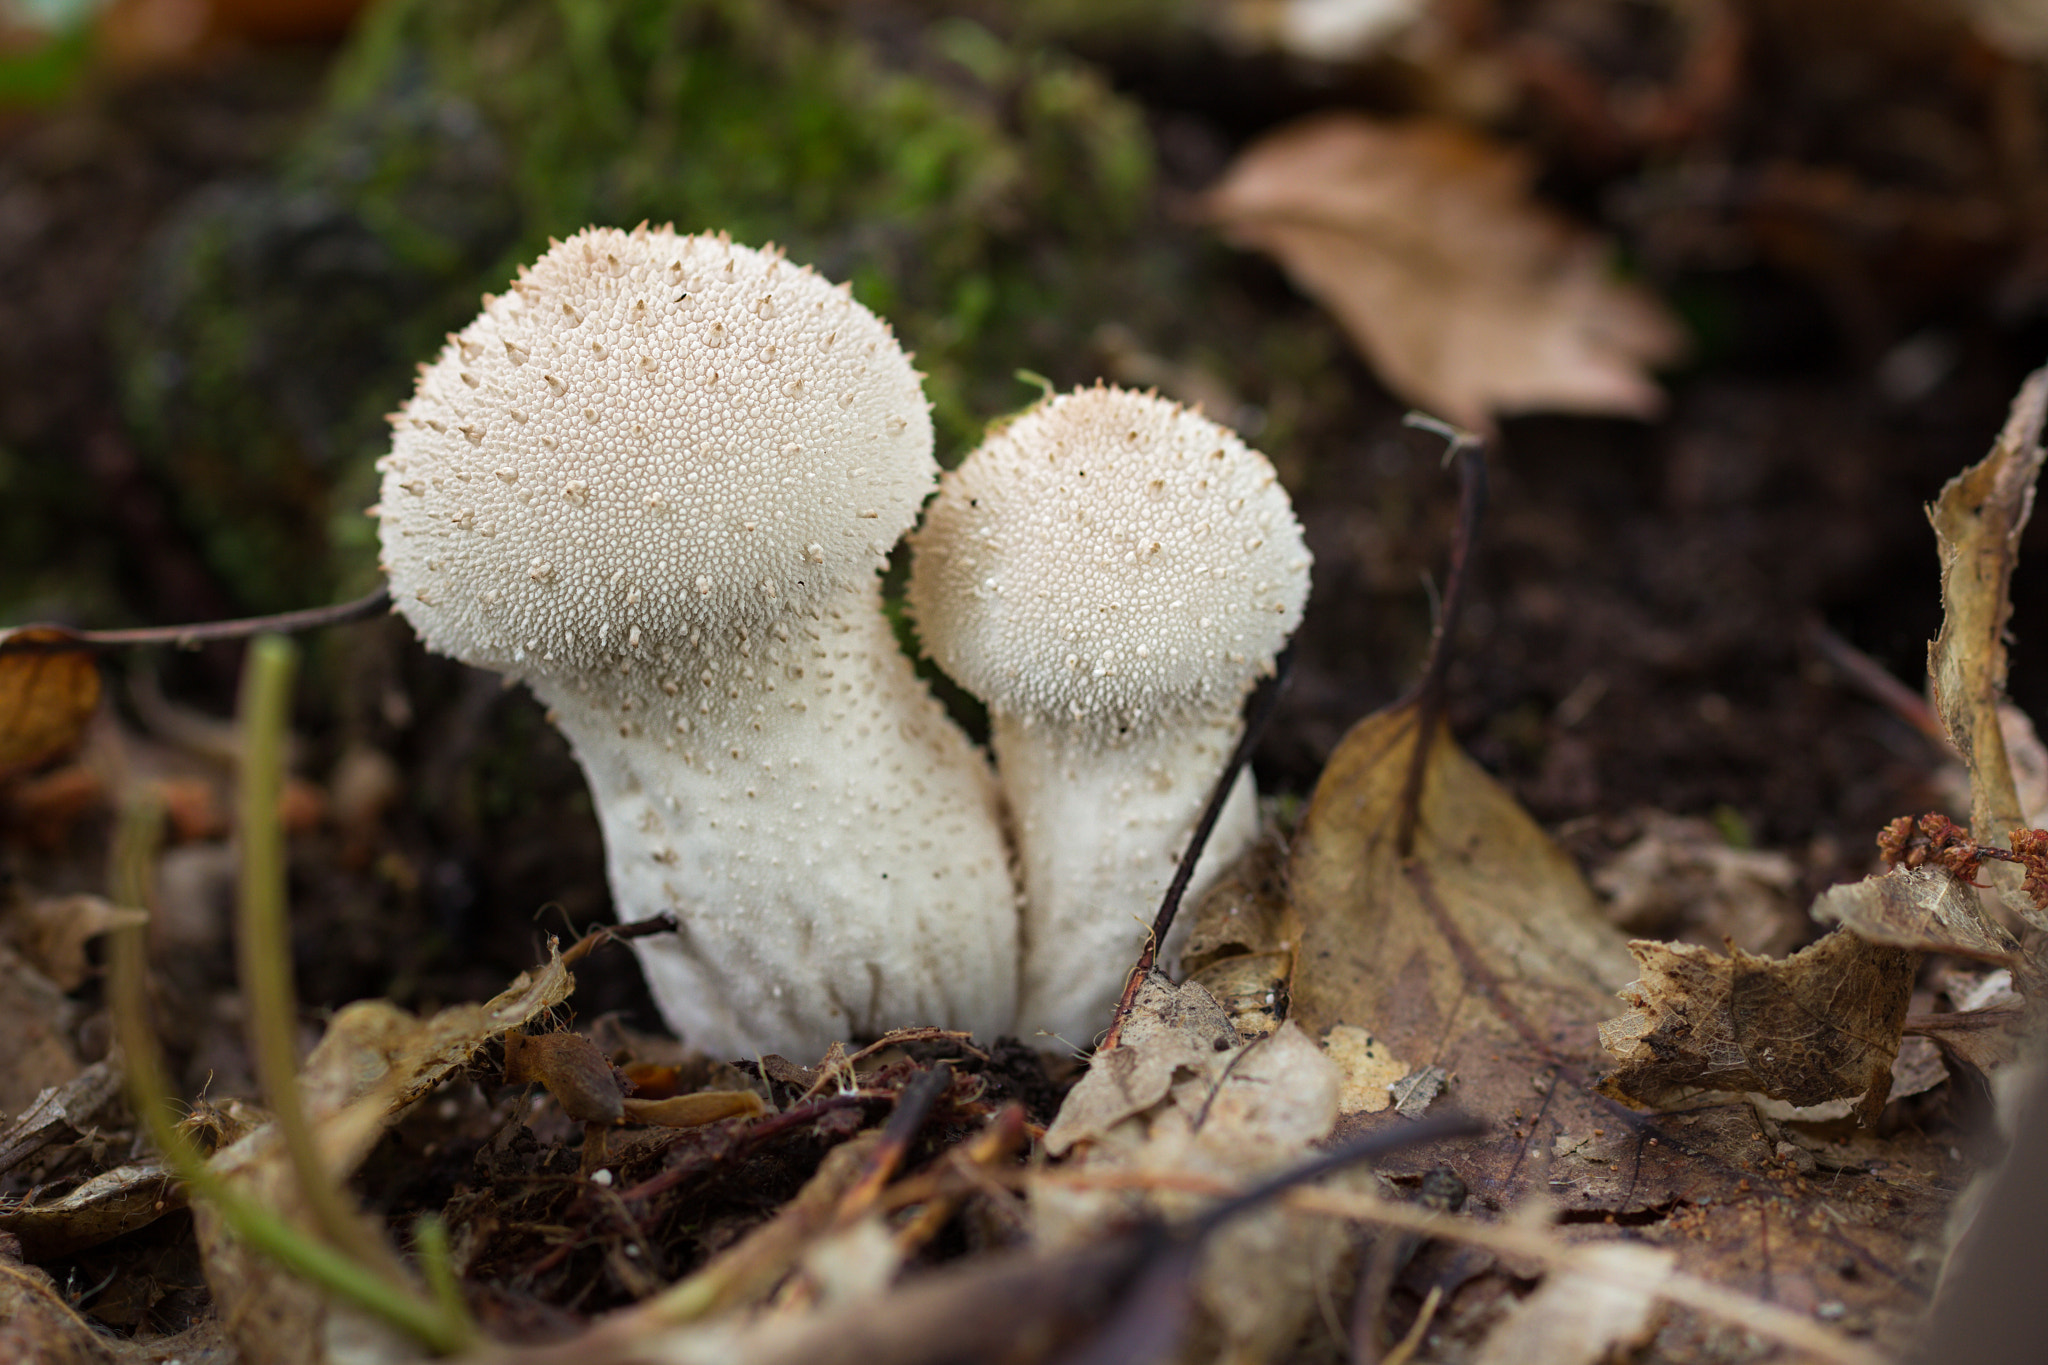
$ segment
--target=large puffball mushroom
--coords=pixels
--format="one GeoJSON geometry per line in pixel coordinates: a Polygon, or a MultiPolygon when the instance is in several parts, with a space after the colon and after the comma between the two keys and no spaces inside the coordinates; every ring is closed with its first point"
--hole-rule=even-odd
{"type": "Polygon", "coordinates": [[[575,746],[601,817],[613,897],[623,920],[674,911],[681,931],[635,941],[655,999],[685,1041],[719,1056],[773,1050],[811,1058],[835,1041],[922,1023],[994,1033],[1013,1021],[1016,906],[996,793],[984,761],[915,678],[881,610],[877,572],[936,481],[932,431],[918,376],[883,322],[809,269],[720,238],[645,229],[590,229],[553,246],[424,368],[383,465],[379,534],[395,603],[433,650],[525,679],[575,746]]]}
{"type": "MultiPolygon", "coordinates": [[[[1200,812],[1240,733],[1242,702],[1298,624],[1308,594],[1310,558],[1289,500],[1267,459],[1213,421],[1155,396],[1099,386],[1052,398],[997,430],[947,476],[918,533],[908,598],[926,650],[946,672],[989,707],[996,758],[1022,866],[1025,900],[1020,1029],[1050,1032],[1083,1046],[1103,1027],[1200,812]]],[[[1196,871],[1193,895],[1257,836],[1256,799],[1248,773],[1235,785],[1196,871]]]]}

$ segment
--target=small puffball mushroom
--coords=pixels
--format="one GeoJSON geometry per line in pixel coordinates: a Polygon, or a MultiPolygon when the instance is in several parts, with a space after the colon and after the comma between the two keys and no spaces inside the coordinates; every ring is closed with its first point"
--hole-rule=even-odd
{"type": "MultiPolygon", "coordinates": [[[[1197,818],[1240,733],[1242,701],[1298,624],[1308,594],[1310,559],[1286,493],[1266,458],[1205,417],[1154,396],[1099,386],[1052,398],[991,434],[943,483],[914,542],[909,601],[927,652],[950,675],[989,707],[997,764],[1022,865],[1025,896],[1020,1031],[1048,1031],[1082,1047],[1104,1026],[1197,818]]],[[[1198,867],[1191,897],[1257,836],[1256,798],[1247,772],[1233,789],[1198,867]]],[[[1190,920],[1184,915],[1162,961],[1170,961],[1190,920]]]]}
{"type": "Polygon", "coordinates": [[[611,888],[622,920],[674,911],[681,932],[634,941],[655,999],[685,1041],[718,1056],[774,1051],[810,1059],[834,1041],[922,1023],[993,1033],[1012,1023],[1016,903],[994,783],[983,759],[914,676],[881,609],[877,572],[936,481],[932,430],[918,376],[883,322],[819,276],[770,252],[644,227],[588,230],[555,245],[449,343],[397,415],[377,513],[394,601],[432,650],[524,679],[570,739],[588,777],[605,838],[611,888]]]}

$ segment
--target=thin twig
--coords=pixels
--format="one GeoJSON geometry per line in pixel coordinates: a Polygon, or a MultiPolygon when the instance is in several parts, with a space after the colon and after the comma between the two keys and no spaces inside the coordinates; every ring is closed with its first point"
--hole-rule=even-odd
{"type": "Polygon", "coordinates": [[[1277,656],[1273,672],[1262,682],[1247,701],[1244,726],[1236,744],[1211,791],[1162,900],[1148,938],[1130,973],[1098,1051],[1106,1051],[1115,1047],[1140,985],[1153,969],[1159,950],[1172,926],[1201,855],[1236,782],[1277,709],[1277,700],[1292,671],[1293,652],[1291,644],[1277,656]]]}
{"type": "Polygon", "coordinates": [[[246,639],[265,634],[292,634],[359,621],[384,612],[391,605],[388,588],[381,587],[367,595],[349,602],[270,615],[181,625],[69,632],[61,639],[18,640],[0,634],[0,653],[61,653],[163,645],[187,649],[209,642],[246,639]]]}
{"type": "Polygon", "coordinates": [[[1488,496],[1484,438],[1412,412],[1404,424],[1438,433],[1451,443],[1445,457],[1458,461],[1460,481],[1460,500],[1443,597],[1424,673],[1403,703],[1412,706],[1415,738],[1398,810],[1395,844],[1397,854],[1404,859],[1412,852],[1429,756],[1445,706],[1446,680],[1455,645],[1455,632],[1468,591],[1468,568],[1488,496]]]}

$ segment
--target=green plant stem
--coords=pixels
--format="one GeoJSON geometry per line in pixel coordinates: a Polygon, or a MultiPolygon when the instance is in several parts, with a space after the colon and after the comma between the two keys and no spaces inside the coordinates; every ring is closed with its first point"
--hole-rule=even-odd
{"type": "MultiPolygon", "coordinates": [[[[215,1173],[177,1124],[167,1079],[147,1013],[147,927],[133,926],[110,934],[109,989],[116,1034],[123,1054],[130,1102],[170,1170],[215,1208],[233,1235],[307,1280],[414,1335],[432,1350],[445,1354],[463,1349],[475,1339],[466,1315],[457,1317],[335,1249],[307,1236],[271,1210],[241,1194],[215,1173]]],[[[149,865],[161,837],[161,807],[150,799],[125,805],[116,834],[113,887],[121,901],[138,906],[148,903],[149,865]]]]}
{"type": "Polygon", "coordinates": [[[285,781],[291,698],[298,651],[286,638],[273,635],[256,638],[246,654],[239,708],[238,838],[240,847],[238,967],[246,1008],[247,1039],[261,1086],[312,1220],[326,1240],[358,1261],[402,1282],[403,1272],[390,1251],[368,1232],[324,1163],[298,1087],[297,1010],[292,978],[287,906],[287,864],[281,806],[285,781]]]}

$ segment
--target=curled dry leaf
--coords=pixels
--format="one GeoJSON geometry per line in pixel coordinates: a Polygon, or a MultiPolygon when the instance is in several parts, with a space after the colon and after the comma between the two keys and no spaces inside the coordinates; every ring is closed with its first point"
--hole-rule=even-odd
{"type": "MultiPolygon", "coordinates": [[[[39,765],[75,749],[100,700],[101,686],[96,659],[87,649],[40,648],[0,652],[0,777],[39,765]]],[[[0,632],[0,644],[59,646],[76,636],[63,627],[36,625],[0,632]]]]}
{"type": "Polygon", "coordinates": [[[1883,874],[1829,888],[1817,897],[1810,913],[1821,923],[1838,923],[1868,942],[1927,952],[1949,953],[2011,966],[2020,945],[1984,912],[1974,890],[1939,865],[1898,866],[1883,874]]]}
{"type": "Polygon", "coordinates": [[[65,992],[76,990],[95,972],[85,950],[88,941],[115,929],[148,923],[149,915],[138,909],[118,907],[101,897],[85,894],[41,899],[28,906],[18,931],[18,942],[25,956],[65,992]]]}
{"type": "Polygon", "coordinates": [[[66,1256],[145,1226],[186,1204],[183,1187],[174,1182],[160,1161],[129,1163],[95,1175],[62,1195],[39,1202],[29,1200],[0,1202],[0,1230],[17,1238],[27,1259],[39,1262],[66,1256]]]}
{"type": "Polygon", "coordinates": [[[1273,254],[1297,285],[1334,312],[1360,351],[1398,395],[1464,427],[1488,431],[1496,415],[1535,410],[1648,417],[1661,409],[1662,393],[1645,372],[1679,357],[1684,342],[1678,325],[1651,293],[1615,279],[1609,244],[1531,198],[1529,160],[1455,125],[1423,121],[1391,125],[1352,115],[1328,115],[1291,125],[1251,146],[1207,199],[1207,212],[1232,241],[1273,254]]]}
{"type": "Polygon", "coordinates": [[[1728,957],[1694,945],[1632,941],[1642,975],[1622,992],[1630,1013],[1600,1025],[1601,1042],[1622,1064],[1601,1083],[1605,1094],[1656,1108],[1695,1099],[1704,1091],[1757,1092],[1799,1107],[1860,1095],[1858,1112],[1867,1123],[1884,1107],[1920,954],[1913,950],[1872,943],[1839,929],[1787,959],[1769,959],[1732,948],[1728,957]]]}
{"type": "MultiPolygon", "coordinates": [[[[2045,452],[2040,440],[2048,413],[2048,368],[2031,374],[2014,400],[2008,420],[1987,457],[1950,480],[1929,512],[1938,542],[1944,615],[1940,633],[1929,646],[1928,667],[1936,709],[1946,734],[1964,760],[1970,775],[1972,832],[1982,842],[2026,823],[2000,719],[2007,669],[2006,628],[2011,612],[2010,583],[2022,532],[2030,516],[2045,452]]],[[[2019,873],[2010,868],[1986,867],[1984,879],[2000,890],[2006,905],[2037,928],[2048,928],[2048,915],[2018,894],[2019,873]]]]}

